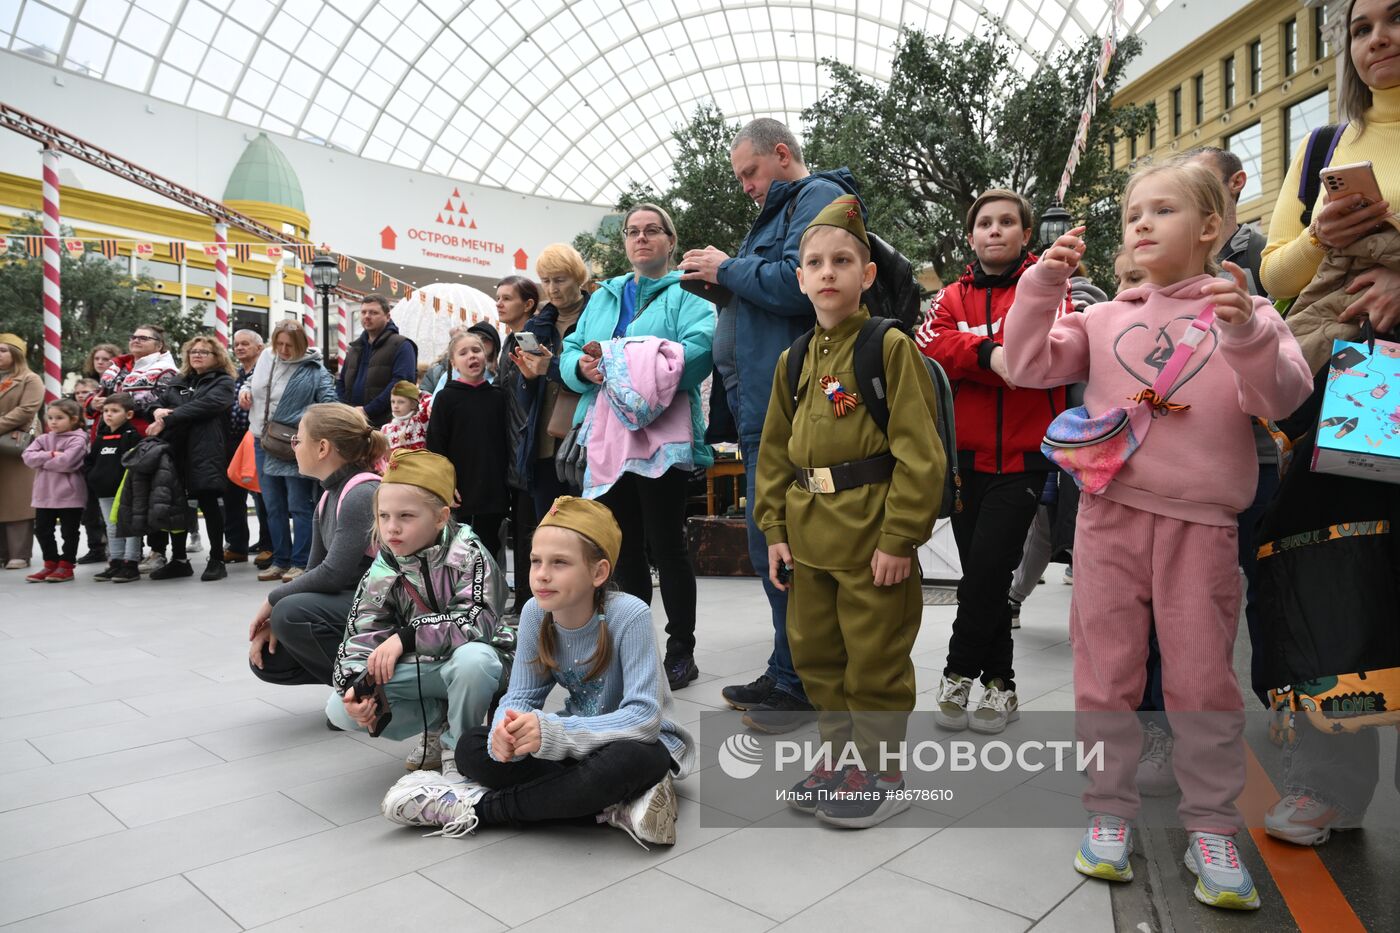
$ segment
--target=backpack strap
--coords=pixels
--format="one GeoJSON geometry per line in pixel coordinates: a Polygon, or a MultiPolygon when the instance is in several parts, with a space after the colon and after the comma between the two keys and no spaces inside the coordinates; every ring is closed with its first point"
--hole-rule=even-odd
{"type": "Polygon", "coordinates": [[[793,402],[795,415],[798,398],[798,393],[801,371],[815,329],[807,331],[794,340],[788,351],[787,362],[787,380],[790,396],[793,402]]]}
{"type": "Polygon", "coordinates": [[[1300,179],[1298,196],[1303,208],[1300,219],[1303,226],[1308,227],[1311,223],[1313,209],[1319,195],[1321,186],[1320,172],[1330,164],[1333,155],[1348,124],[1344,122],[1337,124],[1329,124],[1316,128],[1310,133],[1306,147],[1303,173],[1300,179]]]}
{"type": "Polygon", "coordinates": [[[855,340],[854,351],[854,369],[859,399],[864,403],[869,414],[883,433],[887,434],[890,412],[885,383],[885,374],[883,356],[883,343],[885,334],[890,328],[899,326],[898,320],[893,318],[872,318],[863,325],[855,340]]]}
{"type": "MultiPolygon", "coordinates": [[[[351,489],[366,482],[383,480],[381,476],[375,473],[366,471],[353,475],[343,484],[336,503],[336,516],[338,521],[341,507],[346,495],[351,489]]],[[[314,513],[313,521],[318,525],[330,495],[329,490],[324,490],[320,498],[314,513]]],[[[376,552],[372,539],[366,550],[366,556],[373,556],[376,552]]]]}

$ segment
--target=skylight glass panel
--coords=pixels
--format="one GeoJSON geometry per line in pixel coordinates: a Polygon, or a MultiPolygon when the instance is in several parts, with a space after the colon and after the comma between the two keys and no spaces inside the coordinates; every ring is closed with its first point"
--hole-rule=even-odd
{"type": "Polygon", "coordinates": [[[228,98],[225,93],[214,86],[196,79],[188,97],[188,105],[197,109],[212,113],[221,113],[227,105],[228,98]]]}
{"type": "Polygon", "coordinates": [[[234,19],[256,33],[260,34],[276,8],[267,0],[232,0],[229,12],[229,18],[234,19]]]}
{"type": "Polygon", "coordinates": [[[101,74],[105,67],[112,48],[112,39],[80,23],[74,29],[66,54],[69,67],[75,67],[101,74]]]}
{"type": "Polygon", "coordinates": [[[104,3],[86,3],[80,13],[80,19],[105,32],[109,35],[114,36],[118,33],[130,5],[126,0],[112,0],[104,3]]]}
{"type": "Polygon", "coordinates": [[[156,96],[169,101],[181,104],[185,103],[193,81],[192,77],[166,64],[162,64],[157,69],[151,87],[151,93],[156,96]]]}
{"type": "Polygon", "coordinates": [[[180,6],[180,0],[136,0],[136,6],[167,22],[171,21],[178,11],[180,6]]]}
{"type": "Polygon", "coordinates": [[[296,56],[318,72],[323,72],[330,66],[336,55],[336,47],[313,31],[307,31],[296,49],[296,56]]]}
{"type": "Polygon", "coordinates": [[[69,19],[61,13],[36,2],[27,2],[24,8],[15,33],[18,47],[35,46],[56,53],[60,52],[69,19]]]}
{"type": "Polygon", "coordinates": [[[236,80],[240,70],[239,63],[215,49],[210,49],[198,73],[199,77],[221,88],[230,88],[236,80]]]}

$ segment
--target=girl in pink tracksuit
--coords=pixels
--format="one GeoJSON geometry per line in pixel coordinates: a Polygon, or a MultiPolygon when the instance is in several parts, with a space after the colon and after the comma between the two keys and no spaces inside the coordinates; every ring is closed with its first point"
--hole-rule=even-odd
{"type": "Polygon", "coordinates": [[[40,542],[44,567],[25,578],[29,582],[67,582],[73,579],[82,511],[88,499],[83,469],[88,446],[87,432],[82,427],[81,410],[74,400],[62,399],[49,403],[45,412],[46,433],[39,435],[22,453],[23,462],[35,471],[31,503],[36,510],[35,533],[40,542]],[[61,525],[64,542],[60,553],[56,532],[61,525]]]}
{"type": "Polygon", "coordinates": [[[1231,841],[1241,822],[1234,802],[1244,788],[1243,702],[1231,661],[1242,593],[1237,568],[1236,516],[1252,502],[1258,473],[1250,416],[1274,418],[1289,414],[1311,394],[1312,378],[1296,342],[1270,304],[1247,294],[1242,270],[1228,263],[1229,279],[1212,275],[1226,194],[1214,173],[1183,162],[1151,166],[1131,179],[1123,197],[1124,248],[1148,278],[1087,314],[1056,317],[1067,279],[1083,254],[1082,228],[1071,230],[1023,276],[1005,327],[1008,370],[1017,386],[1044,387],[1086,381],[1085,407],[1093,418],[1122,405],[1153,383],[1182,337],[1208,305],[1216,316],[1169,394],[1171,410],[1160,408],[1142,445],[1101,492],[1082,496],[1076,533],[1075,584],[1071,613],[1075,692],[1081,732],[1105,743],[1105,769],[1092,773],[1082,800],[1092,816],[1074,865],[1082,873],[1111,880],[1131,880],[1132,826],[1140,803],[1134,780],[1141,735],[1134,713],[1143,694],[1149,635],[1154,627],[1163,657],[1164,693],[1176,740],[1175,768],[1183,796],[1177,813],[1191,836],[1185,861],[1197,876],[1196,898],[1215,907],[1257,908],[1258,894],[1231,841]]]}

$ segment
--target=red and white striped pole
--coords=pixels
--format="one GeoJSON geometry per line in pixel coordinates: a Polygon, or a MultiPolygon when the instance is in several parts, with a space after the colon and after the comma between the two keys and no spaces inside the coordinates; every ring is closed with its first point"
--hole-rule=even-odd
{"type": "Polygon", "coordinates": [[[342,361],[347,357],[349,340],[348,331],[348,312],[344,300],[337,301],[336,312],[337,347],[337,358],[342,361]]]}
{"type": "Polygon", "coordinates": [[[228,258],[227,223],[214,223],[215,242],[218,250],[215,261],[216,337],[223,346],[229,346],[229,324],[231,313],[231,285],[228,258]]]}
{"type": "Polygon", "coordinates": [[[310,282],[308,269],[307,274],[307,280],[303,288],[303,324],[309,347],[317,347],[317,335],[314,288],[310,282]]]}
{"type": "Polygon", "coordinates": [[[45,403],[60,398],[62,385],[61,255],[59,200],[58,151],[45,149],[42,154],[43,237],[42,242],[43,287],[44,372],[45,403]]]}

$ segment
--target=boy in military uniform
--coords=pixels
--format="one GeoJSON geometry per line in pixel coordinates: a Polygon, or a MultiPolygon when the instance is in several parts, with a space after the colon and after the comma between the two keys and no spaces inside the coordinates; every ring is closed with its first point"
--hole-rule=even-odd
{"type": "Polygon", "coordinates": [[[884,333],[882,351],[889,416],[887,433],[882,431],[855,390],[854,343],[870,316],[860,299],[877,274],[856,198],[847,195],[831,203],[808,225],[801,242],[797,277],[817,316],[794,399],[788,388],[786,351],[779,360],[762,437],[755,493],[755,520],[768,541],[770,580],[789,593],[787,624],[796,671],[820,715],[821,736],[835,755],[788,794],[790,804],[837,826],[872,826],[910,806],[897,792],[903,788],[903,773],[881,770],[880,746],[900,742],[915,699],[915,673],[910,654],[921,623],[923,602],[915,550],[931,535],[947,464],[935,425],[936,393],[913,340],[893,327],[884,333]],[[860,765],[836,769],[849,742],[859,752],[860,765]]]}

